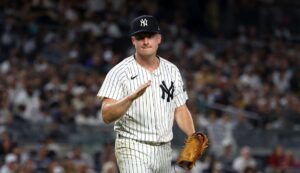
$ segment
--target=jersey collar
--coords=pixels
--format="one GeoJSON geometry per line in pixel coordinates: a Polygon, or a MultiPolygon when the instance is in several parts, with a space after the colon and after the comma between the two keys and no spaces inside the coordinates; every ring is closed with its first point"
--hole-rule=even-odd
{"type": "Polygon", "coordinates": [[[139,64],[138,64],[136,60],[135,55],[133,55],[133,58],[136,64],[136,65],[145,70],[149,73],[151,73],[156,76],[160,76],[161,74],[161,68],[162,64],[161,57],[160,58],[157,54],[156,56],[159,60],[159,65],[157,69],[152,72],[150,72],[144,68],[139,64]]]}

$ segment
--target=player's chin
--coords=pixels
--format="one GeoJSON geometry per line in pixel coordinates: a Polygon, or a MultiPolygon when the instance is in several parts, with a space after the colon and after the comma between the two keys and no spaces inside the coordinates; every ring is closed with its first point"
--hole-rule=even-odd
{"type": "Polygon", "coordinates": [[[143,56],[151,56],[156,53],[152,50],[143,50],[139,53],[143,56]]]}

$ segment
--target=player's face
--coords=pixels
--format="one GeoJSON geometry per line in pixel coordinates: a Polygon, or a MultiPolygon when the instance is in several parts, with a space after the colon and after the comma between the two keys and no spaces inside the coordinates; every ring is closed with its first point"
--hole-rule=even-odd
{"type": "Polygon", "coordinates": [[[135,47],[138,54],[142,56],[156,56],[156,54],[158,47],[161,42],[161,36],[160,34],[152,33],[142,33],[134,36],[132,36],[132,42],[135,47]]]}

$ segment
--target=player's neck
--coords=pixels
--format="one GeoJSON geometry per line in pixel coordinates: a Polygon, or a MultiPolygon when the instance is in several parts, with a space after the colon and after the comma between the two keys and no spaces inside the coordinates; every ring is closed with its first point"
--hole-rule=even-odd
{"type": "Polygon", "coordinates": [[[136,52],[135,55],[135,59],[139,65],[140,65],[144,68],[151,72],[155,71],[159,66],[160,61],[158,57],[156,55],[147,57],[145,57],[139,56],[136,52]]]}

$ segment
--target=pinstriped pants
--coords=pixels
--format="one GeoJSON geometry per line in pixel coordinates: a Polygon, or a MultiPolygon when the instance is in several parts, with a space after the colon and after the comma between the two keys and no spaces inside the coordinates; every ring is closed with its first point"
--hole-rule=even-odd
{"type": "Polygon", "coordinates": [[[171,142],[160,145],[154,145],[142,143],[128,138],[117,137],[115,147],[116,156],[119,168],[121,173],[171,173],[171,151],[172,153],[171,142]]]}

